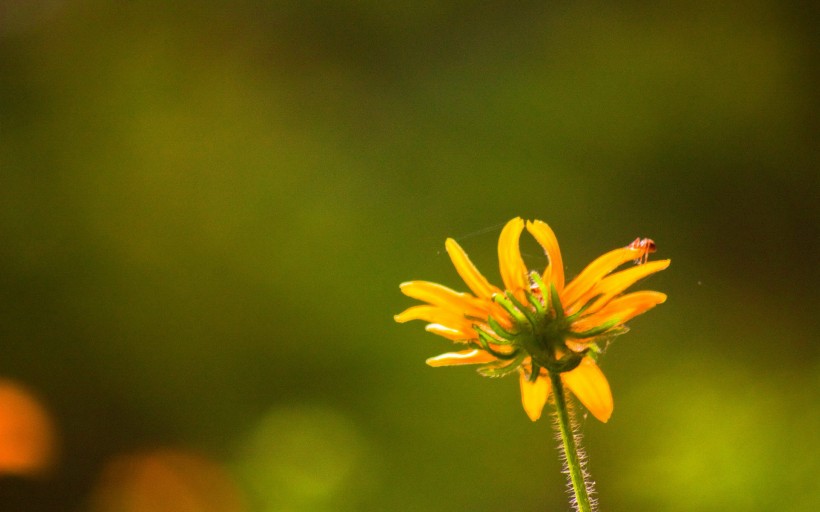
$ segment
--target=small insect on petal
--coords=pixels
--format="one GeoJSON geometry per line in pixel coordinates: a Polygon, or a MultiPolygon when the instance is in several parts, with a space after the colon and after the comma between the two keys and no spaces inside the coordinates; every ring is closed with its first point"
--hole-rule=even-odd
{"type": "Polygon", "coordinates": [[[638,265],[646,263],[648,260],[649,254],[656,252],[657,248],[655,242],[651,239],[638,237],[626,247],[631,249],[639,251],[638,257],[633,262],[638,265]]]}

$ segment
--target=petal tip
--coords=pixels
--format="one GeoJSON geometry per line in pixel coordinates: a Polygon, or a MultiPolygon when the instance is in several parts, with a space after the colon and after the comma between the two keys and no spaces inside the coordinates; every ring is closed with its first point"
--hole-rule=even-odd
{"type": "Polygon", "coordinates": [[[400,313],[393,316],[394,321],[398,323],[405,323],[411,320],[416,319],[409,314],[411,310],[411,308],[400,313]]]}
{"type": "Polygon", "coordinates": [[[522,405],[528,417],[534,422],[538,420],[542,415],[543,409],[549,396],[551,388],[549,380],[543,377],[539,377],[535,382],[530,382],[526,374],[522,371],[519,376],[522,405]]]}
{"type": "Polygon", "coordinates": [[[613,403],[609,402],[608,404],[600,403],[602,404],[589,404],[586,409],[599,421],[606,424],[611,417],[613,412],[613,403]]]}

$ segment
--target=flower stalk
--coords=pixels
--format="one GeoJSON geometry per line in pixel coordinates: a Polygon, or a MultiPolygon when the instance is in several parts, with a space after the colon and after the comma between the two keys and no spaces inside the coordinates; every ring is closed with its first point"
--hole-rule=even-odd
{"type": "Polygon", "coordinates": [[[560,375],[559,373],[549,372],[550,378],[553,389],[556,415],[568,472],[575,497],[575,504],[577,512],[592,512],[593,508],[589,496],[588,485],[579,455],[568,409],[567,402],[560,375]]]}

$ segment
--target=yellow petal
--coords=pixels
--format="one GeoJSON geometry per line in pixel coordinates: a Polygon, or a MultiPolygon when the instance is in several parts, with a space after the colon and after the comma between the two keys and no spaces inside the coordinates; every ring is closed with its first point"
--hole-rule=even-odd
{"type": "Polygon", "coordinates": [[[564,287],[564,271],[561,253],[556,236],[548,224],[539,220],[527,221],[527,229],[530,233],[543,248],[548,258],[549,262],[544,272],[543,277],[546,283],[554,283],[560,294],[564,287]]]}
{"type": "Polygon", "coordinates": [[[572,330],[576,332],[582,332],[604,324],[613,320],[618,319],[619,323],[623,323],[645,312],[658,304],[665,302],[667,296],[661,292],[651,291],[639,291],[618,297],[610,302],[605,306],[595,313],[581,318],[573,324],[572,330]]]}
{"type": "Polygon", "coordinates": [[[549,379],[544,376],[539,376],[535,382],[530,382],[524,371],[520,371],[520,385],[523,408],[531,420],[535,421],[539,419],[550,392],[551,386],[549,379]]]}
{"type": "Polygon", "coordinates": [[[447,353],[427,359],[426,362],[429,366],[436,367],[473,364],[487,363],[497,360],[494,356],[482,350],[476,349],[447,353]]]}
{"type": "Polygon", "coordinates": [[[508,314],[499,304],[493,303],[487,303],[488,309],[488,316],[492,316],[504,328],[508,330],[512,329],[513,323],[510,319],[508,314]]]}
{"type": "Polygon", "coordinates": [[[457,242],[451,238],[448,238],[445,243],[445,247],[458,273],[467,285],[477,297],[489,300],[491,300],[493,295],[500,292],[498,288],[490,284],[487,280],[477,269],[472,263],[467,255],[457,242]]]}
{"type": "Polygon", "coordinates": [[[477,338],[477,335],[474,330],[464,331],[439,324],[431,323],[424,327],[426,331],[443,337],[452,341],[461,342],[465,342],[477,338]]]}
{"type": "Polygon", "coordinates": [[[399,323],[404,323],[413,320],[422,320],[430,323],[443,325],[448,327],[466,332],[472,330],[472,322],[468,319],[462,316],[443,309],[436,306],[424,305],[420,305],[411,307],[401,313],[394,316],[394,320],[399,323]]]}
{"type": "Polygon", "coordinates": [[[628,248],[620,248],[609,252],[599,257],[591,263],[574,279],[567,285],[561,297],[565,310],[570,311],[575,302],[583,295],[587,292],[605,276],[613,270],[623,264],[634,259],[635,254],[633,250],[628,248]]]}
{"type": "Polygon", "coordinates": [[[655,261],[633,267],[613,274],[603,279],[595,286],[592,295],[603,294],[588,310],[590,314],[595,312],[600,309],[616,296],[640,280],[654,273],[661,271],[668,267],[671,261],[667,259],[655,261]]]}
{"type": "Polygon", "coordinates": [[[407,296],[442,308],[452,312],[479,318],[486,318],[488,307],[480,300],[469,294],[455,291],[440,284],[426,281],[413,281],[400,284],[401,291],[407,296]]]}
{"type": "Polygon", "coordinates": [[[522,291],[529,288],[528,272],[521,256],[519,243],[520,235],[524,228],[524,222],[520,217],[516,217],[507,223],[499,236],[498,253],[500,273],[506,289],[515,293],[516,297],[523,302],[527,299],[522,291]]]}
{"type": "Polygon", "coordinates": [[[586,408],[600,421],[607,422],[613,412],[613,400],[610,388],[607,380],[603,373],[594,361],[589,357],[585,357],[579,366],[572,371],[560,374],[563,382],[586,408]]]}

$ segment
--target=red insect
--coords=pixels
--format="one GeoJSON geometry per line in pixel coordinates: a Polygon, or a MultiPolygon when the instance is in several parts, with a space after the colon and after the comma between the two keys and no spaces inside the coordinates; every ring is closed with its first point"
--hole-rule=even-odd
{"type": "Polygon", "coordinates": [[[638,265],[648,262],[649,254],[656,252],[656,243],[651,239],[638,237],[626,247],[628,248],[640,251],[639,255],[633,262],[638,265]]]}

